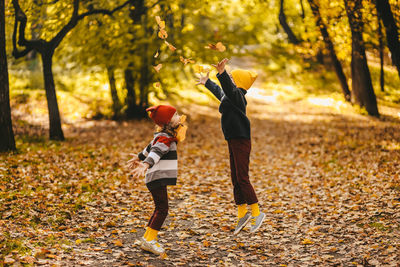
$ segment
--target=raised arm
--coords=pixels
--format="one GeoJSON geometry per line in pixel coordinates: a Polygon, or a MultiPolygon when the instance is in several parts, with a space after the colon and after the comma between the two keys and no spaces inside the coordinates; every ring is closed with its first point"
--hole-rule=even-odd
{"type": "Polygon", "coordinates": [[[212,81],[213,80],[208,79],[206,83],[204,84],[206,88],[212,92],[217,98],[217,99],[221,101],[223,96],[224,96],[224,93],[220,86],[212,81]]]}
{"type": "Polygon", "coordinates": [[[217,77],[221,84],[222,89],[224,93],[231,101],[235,101],[239,98],[241,98],[241,94],[238,88],[233,84],[232,80],[226,71],[222,72],[224,73],[218,74],[217,73],[217,77]]]}
{"type": "Polygon", "coordinates": [[[224,93],[232,102],[236,102],[237,103],[242,102],[242,95],[240,91],[234,84],[225,69],[225,65],[229,60],[226,58],[222,60],[217,64],[213,64],[212,66],[214,66],[218,72],[217,77],[219,80],[221,84],[222,89],[224,93]]]}
{"type": "Polygon", "coordinates": [[[221,88],[215,83],[209,79],[209,72],[207,72],[206,76],[201,76],[200,74],[198,81],[196,85],[202,84],[215,95],[216,98],[221,101],[224,94],[221,88]]]}

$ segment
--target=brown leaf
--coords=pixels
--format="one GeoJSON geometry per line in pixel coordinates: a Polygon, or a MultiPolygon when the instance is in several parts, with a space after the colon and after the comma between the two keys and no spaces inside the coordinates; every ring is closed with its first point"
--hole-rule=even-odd
{"type": "Polygon", "coordinates": [[[164,39],[165,44],[169,47],[169,48],[173,53],[176,49],[176,47],[175,47],[171,44],[165,40],[164,39]]]}

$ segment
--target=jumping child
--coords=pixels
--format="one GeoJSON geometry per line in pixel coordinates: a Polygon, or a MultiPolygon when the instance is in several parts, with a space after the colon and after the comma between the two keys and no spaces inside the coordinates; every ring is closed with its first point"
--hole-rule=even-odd
{"type": "Polygon", "coordinates": [[[167,185],[176,185],[178,165],[177,162],[177,143],[184,140],[186,132],[187,126],[183,124],[186,117],[185,115],[180,116],[174,107],[167,105],[160,105],[146,109],[150,113],[150,117],[158,126],[157,132],[154,134],[154,138],[144,150],[137,155],[133,155],[132,159],[128,160],[129,167],[132,171],[132,176],[136,178],[145,176],[145,183],[153,198],[155,205],[155,209],[147,225],[144,235],[141,239],[141,249],[160,255],[165,254],[165,249],[158,243],[156,238],[168,214],[168,204],[167,185]]]}
{"type": "Polygon", "coordinates": [[[250,122],[246,114],[246,109],[247,103],[245,95],[257,77],[256,73],[246,70],[238,69],[232,71],[230,76],[224,69],[228,59],[224,59],[214,66],[218,72],[217,77],[220,82],[221,87],[209,79],[209,72],[204,76],[200,76],[197,85],[202,84],[214,94],[220,102],[219,111],[221,114],[221,120],[222,130],[228,145],[230,158],[231,176],[235,203],[238,207],[238,221],[233,235],[238,234],[251,219],[251,225],[250,232],[253,233],[260,227],[265,217],[264,213],[260,212],[257,197],[248,175],[249,169],[250,153],[251,149],[250,122]],[[247,206],[251,207],[251,213],[247,212],[247,206]]]}

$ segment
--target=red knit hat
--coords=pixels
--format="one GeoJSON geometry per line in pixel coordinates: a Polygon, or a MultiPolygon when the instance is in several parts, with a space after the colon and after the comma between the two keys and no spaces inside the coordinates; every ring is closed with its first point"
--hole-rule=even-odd
{"type": "Polygon", "coordinates": [[[151,107],[145,110],[149,112],[150,112],[149,116],[156,124],[162,127],[163,125],[168,124],[171,120],[177,109],[172,106],[168,105],[159,105],[157,106],[151,107]]]}

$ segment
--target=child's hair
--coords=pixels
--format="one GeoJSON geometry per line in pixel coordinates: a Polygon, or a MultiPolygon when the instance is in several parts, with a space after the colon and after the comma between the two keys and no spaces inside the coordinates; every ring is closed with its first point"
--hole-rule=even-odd
{"type": "Polygon", "coordinates": [[[177,127],[173,127],[171,126],[171,122],[167,124],[165,124],[162,128],[161,126],[157,126],[156,131],[159,132],[163,132],[175,137],[176,133],[175,131],[177,127]]]}

